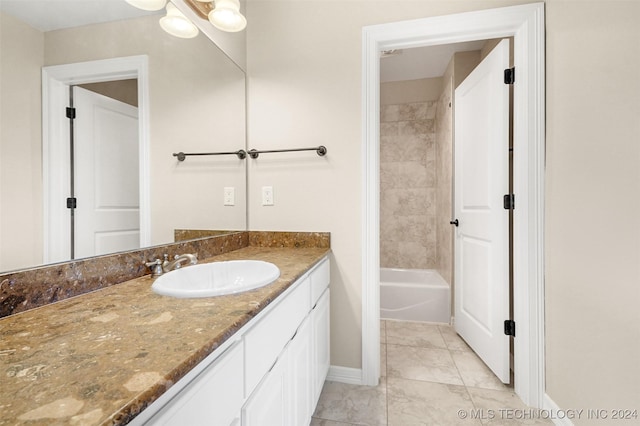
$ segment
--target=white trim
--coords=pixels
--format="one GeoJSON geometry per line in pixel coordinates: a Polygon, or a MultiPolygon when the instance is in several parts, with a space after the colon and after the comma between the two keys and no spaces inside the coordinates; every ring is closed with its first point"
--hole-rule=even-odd
{"type": "Polygon", "coordinates": [[[379,225],[380,202],[379,197],[379,171],[380,167],[379,156],[379,128],[380,101],[379,84],[380,78],[379,55],[379,38],[371,27],[364,27],[363,32],[363,114],[363,145],[362,150],[363,190],[362,215],[363,221],[362,242],[363,258],[362,280],[363,284],[362,299],[362,384],[374,386],[378,384],[380,375],[380,308],[379,285],[380,280],[379,225]]]}
{"type": "Polygon", "coordinates": [[[365,27],[363,31],[363,150],[362,271],[363,280],[362,313],[362,384],[377,385],[379,378],[379,109],[379,50],[416,47],[513,36],[516,73],[514,116],[514,164],[515,170],[514,181],[517,204],[514,213],[514,304],[517,335],[514,341],[515,359],[515,391],[527,405],[541,407],[544,390],[544,344],[543,231],[544,116],[544,2],[365,27]]]}
{"type": "Polygon", "coordinates": [[[359,369],[330,365],[326,380],[349,384],[357,385],[362,384],[362,371],[363,370],[359,369]]]}
{"type": "Polygon", "coordinates": [[[69,163],[69,148],[68,144],[69,124],[61,113],[68,105],[68,87],[72,85],[134,78],[138,79],[138,88],[140,187],[140,247],[149,246],[151,240],[150,231],[151,227],[149,151],[150,147],[149,114],[149,92],[148,59],[146,55],[135,56],[45,67],[42,69],[43,161],[43,262],[48,263],[66,260],[60,253],[69,253],[69,228],[68,211],[63,201],[68,195],[69,168],[64,165],[69,163]],[[54,203],[53,199],[62,201],[54,203]]]}
{"type": "Polygon", "coordinates": [[[558,413],[564,411],[545,393],[543,397],[543,409],[547,411],[552,416],[552,420],[555,425],[562,426],[572,426],[574,425],[572,421],[566,417],[559,418],[558,413]]]}

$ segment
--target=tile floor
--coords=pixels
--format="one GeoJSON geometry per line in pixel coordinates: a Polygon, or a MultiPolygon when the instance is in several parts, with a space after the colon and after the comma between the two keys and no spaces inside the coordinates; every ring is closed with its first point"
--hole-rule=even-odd
{"type": "Polygon", "coordinates": [[[535,412],[522,403],[511,388],[501,383],[450,326],[446,325],[391,321],[381,321],[381,379],[378,387],[369,387],[326,381],[310,426],[388,425],[392,426],[439,425],[550,425],[550,421],[530,418],[535,412]]]}

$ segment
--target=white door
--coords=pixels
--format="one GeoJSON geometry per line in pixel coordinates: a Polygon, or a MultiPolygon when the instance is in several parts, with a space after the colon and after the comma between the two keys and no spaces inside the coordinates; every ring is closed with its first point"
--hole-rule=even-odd
{"type": "Polygon", "coordinates": [[[75,195],[77,199],[77,208],[75,212],[75,257],[80,258],[136,248],[140,248],[139,185],[138,117],[137,108],[119,101],[100,95],[78,87],[73,87],[73,95],[76,112],[74,144],[75,148],[75,195]]]}
{"type": "Polygon", "coordinates": [[[509,318],[509,244],[508,211],[503,208],[503,196],[508,193],[509,167],[508,159],[509,125],[509,86],[504,83],[504,70],[509,67],[509,40],[503,40],[455,90],[455,180],[454,191],[455,217],[459,222],[455,239],[455,329],[460,335],[504,383],[509,383],[509,337],[504,334],[504,321],[509,318]]]}

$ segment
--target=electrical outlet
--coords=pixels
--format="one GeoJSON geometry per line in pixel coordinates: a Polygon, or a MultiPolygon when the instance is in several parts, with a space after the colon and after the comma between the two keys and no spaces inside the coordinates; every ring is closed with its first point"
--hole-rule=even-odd
{"type": "Polygon", "coordinates": [[[227,206],[234,206],[235,204],[235,188],[233,187],[224,187],[224,205],[227,206]]]}
{"type": "Polygon", "coordinates": [[[265,206],[273,206],[274,204],[273,187],[269,186],[264,186],[266,187],[262,187],[262,205],[265,206]]]}

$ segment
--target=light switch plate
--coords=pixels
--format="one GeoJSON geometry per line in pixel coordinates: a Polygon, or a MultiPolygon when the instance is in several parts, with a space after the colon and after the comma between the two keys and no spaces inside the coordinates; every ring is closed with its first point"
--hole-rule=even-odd
{"type": "Polygon", "coordinates": [[[233,187],[224,187],[224,205],[227,206],[234,206],[235,204],[235,188],[233,187]]]}
{"type": "Polygon", "coordinates": [[[265,206],[273,206],[274,204],[273,187],[269,186],[266,186],[262,187],[262,205],[265,206]]]}

